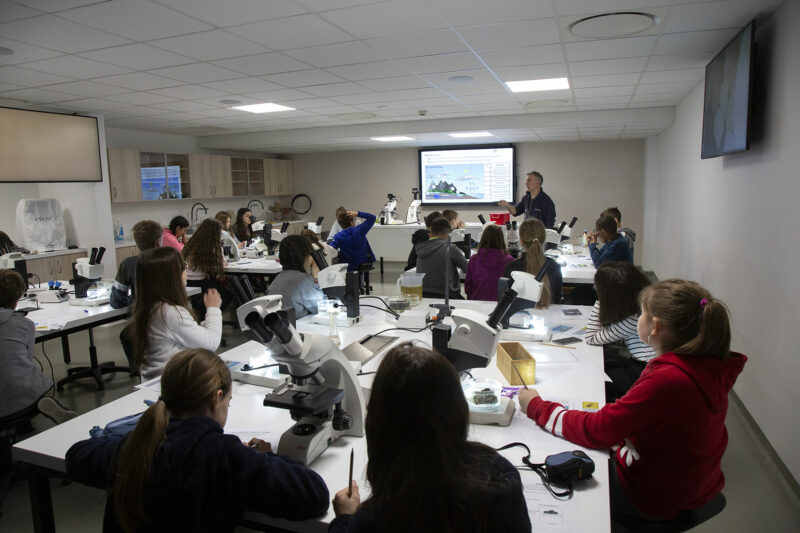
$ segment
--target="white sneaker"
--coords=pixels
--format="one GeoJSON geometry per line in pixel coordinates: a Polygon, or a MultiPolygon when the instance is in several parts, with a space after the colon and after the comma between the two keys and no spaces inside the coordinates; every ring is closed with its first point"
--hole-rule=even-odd
{"type": "Polygon", "coordinates": [[[57,424],[59,424],[78,416],[76,412],[65,407],[52,397],[48,396],[43,396],[37,403],[37,408],[39,412],[57,424]]]}

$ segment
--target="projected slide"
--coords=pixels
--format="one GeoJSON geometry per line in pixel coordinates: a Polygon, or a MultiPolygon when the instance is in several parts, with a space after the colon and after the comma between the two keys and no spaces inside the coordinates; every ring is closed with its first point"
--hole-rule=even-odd
{"type": "Polygon", "coordinates": [[[492,147],[488,148],[441,149],[420,150],[420,187],[423,204],[468,204],[495,203],[503,199],[513,199],[513,156],[514,152],[513,147],[492,147]]]}

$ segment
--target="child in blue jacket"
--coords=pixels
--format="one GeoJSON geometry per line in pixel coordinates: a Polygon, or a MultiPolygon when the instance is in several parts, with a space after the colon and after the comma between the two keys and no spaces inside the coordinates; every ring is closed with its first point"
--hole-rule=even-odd
{"type": "Polygon", "coordinates": [[[339,262],[348,264],[348,271],[355,271],[363,263],[375,262],[375,258],[368,241],[366,235],[374,224],[376,219],[375,215],[364,212],[347,211],[338,217],[338,223],[343,229],[337,233],[331,242],[331,246],[339,251],[339,262]],[[361,224],[355,225],[356,216],[365,220],[361,224]]]}
{"type": "Polygon", "coordinates": [[[589,250],[593,263],[596,268],[609,261],[619,261],[633,263],[633,256],[627,241],[624,237],[617,232],[617,225],[615,219],[610,216],[601,216],[596,222],[596,227],[595,231],[588,235],[587,240],[589,244],[589,250]],[[602,239],[605,244],[602,249],[597,249],[597,243],[598,239],[602,239]]]}

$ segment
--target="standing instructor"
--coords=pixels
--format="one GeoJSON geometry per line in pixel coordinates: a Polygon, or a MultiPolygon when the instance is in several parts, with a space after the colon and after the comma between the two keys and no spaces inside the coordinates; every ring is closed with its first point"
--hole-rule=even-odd
{"type": "Polygon", "coordinates": [[[504,200],[500,201],[498,205],[507,209],[512,216],[518,216],[524,213],[526,219],[535,218],[541,221],[546,228],[554,228],[556,217],[556,212],[554,204],[551,198],[542,189],[543,177],[541,173],[537,171],[532,171],[527,173],[526,186],[528,190],[518,204],[513,205],[504,200]]]}

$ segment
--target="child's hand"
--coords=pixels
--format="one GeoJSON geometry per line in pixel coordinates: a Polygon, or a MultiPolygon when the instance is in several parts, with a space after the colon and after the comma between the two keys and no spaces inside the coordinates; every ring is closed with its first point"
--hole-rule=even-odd
{"type": "Polygon", "coordinates": [[[358,216],[358,212],[356,211],[347,211],[347,215],[354,218],[358,216]]]}
{"type": "Polygon", "coordinates": [[[352,482],[352,493],[350,497],[348,497],[348,489],[344,488],[337,492],[332,502],[335,514],[338,516],[342,514],[354,514],[357,510],[360,503],[360,496],[357,484],[354,479],[352,482]]]}
{"type": "Polygon", "coordinates": [[[465,224],[463,220],[459,220],[457,225],[456,228],[457,229],[463,229],[465,228],[465,224]]]}
{"type": "Polygon", "coordinates": [[[590,244],[595,244],[597,241],[597,234],[594,230],[593,232],[587,234],[587,243],[590,244]]]}
{"type": "Polygon", "coordinates": [[[540,397],[539,393],[534,389],[530,388],[528,389],[520,389],[518,393],[518,399],[520,407],[523,413],[527,413],[527,409],[530,402],[535,398],[540,397]]]}
{"type": "Polygon", "coordinates": [[[206,308],[215,307],[220,308],[222,301],[222,299],[217,289],[213,288],[209,288],[203,296],[203,300],[206,308]]]}
{"type": "Polygon", "coordinates": [[[261,439],[255,438],[251,438],[246,445],[251,448],[252,448],[261,453],[272,453],[271,444],[261,439]]]}
{"type": "Polygon", "coordinates": [[[240,241],[237,245],[237,246],[239,249],[243,249],[245,247],[246,243],[242,241],[240,241]]]}

